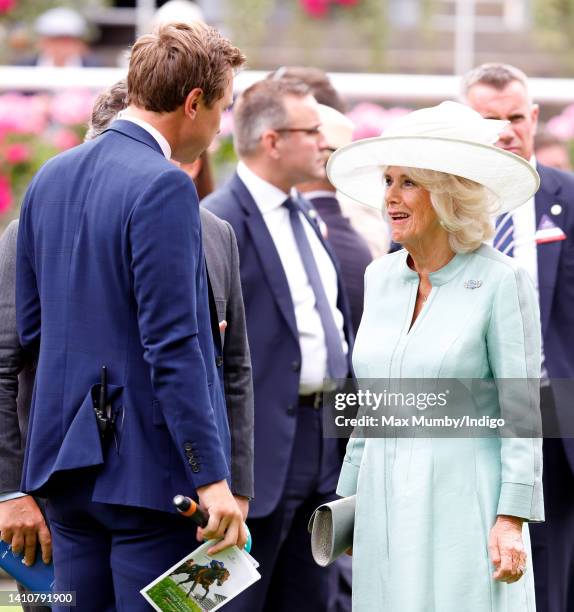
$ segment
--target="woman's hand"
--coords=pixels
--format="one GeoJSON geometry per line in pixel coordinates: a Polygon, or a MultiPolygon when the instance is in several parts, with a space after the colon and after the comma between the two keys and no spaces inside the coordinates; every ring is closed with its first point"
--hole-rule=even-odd
{"type": "Polygon", "coordinates": [[[527,556],[524,547],[522,536],[522,529],[523,519],[517,517],[500,515],[497,519],[490,532],[488,547],[492,562],[495,567],[493,578],[501,582],[512,583],[520,579],[525,572],[527,556]]]}

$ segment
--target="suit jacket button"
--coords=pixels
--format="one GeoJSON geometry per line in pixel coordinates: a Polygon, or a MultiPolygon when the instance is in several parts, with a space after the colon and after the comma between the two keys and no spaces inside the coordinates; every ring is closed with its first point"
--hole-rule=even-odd
{"type": "Polygon", "coordinates": [[[295,413],[296,408],[295,405],[291,404],[287,407],[287,414],[292,415],[296,414],[295,413]]]}
{"type": "Polygon", "coordinates": [[[216,358],[216,365],[217,367],[221,367],[223,364],[223,357],[219,355],[216,358]]]}
{"type": "Polygon", "coordinates": [[[193,465],[195,466],[192,466],[192,471],[193,473],[197,473],[201,470],[200,469],[197,465],[193,465]]]}
{"type": "Polygon", "coordinates": [[[294,372],[299,372],[301,368],[301,364],[300,361],[293,361],[291,365],[294,372]]]}
{"type": "Polygon", "coordinates": [[[189,442],[185,442],[183,446],[186,452],[187,451],[191,451],[193,449],[193,445],[189,442]]]}

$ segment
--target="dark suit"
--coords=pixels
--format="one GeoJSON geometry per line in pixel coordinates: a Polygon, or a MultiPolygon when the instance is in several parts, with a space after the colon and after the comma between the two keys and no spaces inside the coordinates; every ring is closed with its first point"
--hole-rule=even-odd
{"type": "MultiPolygon", "coordinates": [[[[574,175],[538,164],[537,169],[541,178],[541,186],[535,198],[537,228],[543,215],[547,215],[567,236],[566,240],[545,243],[537,246],[539,294],[545,367],[551,380],[551,389],[543,390],[541,407],[543,418],[551,423],[556,420],[558,431],[572,437],[574,430],[574,412],[572,394],[572,382],[574,378],[574,175]],[[555,379],[571,379],[565,384],[555,379]]],[[[574,439],[565,437],[561,439],[545,439],[543,446],[544,473],[543,477],[546,520],[544,524],[530,526],[533,549],[534,572],[538,612],[574,612],[574,439]]]]}
{"type": "MultiPolygon", "coordinates": [[[[200,209],[204,248],[210,283],[209,287],[217,312],[211,327],[215,329],[216,362],[226,388],[226,400],[231,436],[231,490],[235,494],[253,498],[253,396],[250,359],[245,326],[245,317],[240,284],[237,245],[233,231],[229,225],[204,209],[200,209]],[[218,323],[225,319],[229,325],[223,334],[219,333],[218,323]]],[[[16,327],[15,298],[15,274],[16,242],[18,222],[14,221],[6,229],[0,240],[0,460],[2,467],[0,471],[0,494],[17,491],[20,487],[24,451],[34,376],[34,362],[28,359],[19,342],[16,327]]],[[[41,612],[51,609],[42,607],[41,612]]]]}
{"type": "Polygon", "coordinates": [[[158,144],[145,130],[128,121],[116,121],[102,136],[48,161],[30,184],[22,209],[18,239],[16,299],[19,336],[25,351],[40,351],[22,479],[23,491],[46,495],[53,537],[57,589],[74,589],[96,609],[145,609],[138,592],[142,586],[195,546],[193,528],[172,510],[172,496],[229,477],[230,443],[227,416],[214,353],[197,196],[188,176],[164,158],[158,144]],[[101,443],[92,406],[92,393],[103,364],[109,371],[109,400],[116,419],[116,437],[101,443]]]}
{"type": "MultiPolygon", "coordinates": [[[[305,528],[313,505],[333,494],[341,459],[335,440],[321,440],[321,411],[299,404],[299,385],[301,365],[301,354],[294,307],[283,265],[258,207],[242,181],[235,175],[228,184],[202,201],[202,205],[230,223],[235,232],[239,248],[241,279],[245,303],[248,335],[252,359],[255,400],[255,499],[251,506],[249,525],[252,531],[254,543],[253,554],[261,564],[262,580],[230,604],[230,609],[255,611],[262,608],[278,610],[289,607],[294,599],[307,602],[307,607],[300,610],[321,610],[323,592],[324,580],[310,559],[309,538],[305,528]],[[296,490],[301,499],[301,507],[285,499],[288,493],[296,490]],[[302,482],[312,470],[311,461],[318,467],[314,480],[302,482]]],[[[352,342],[347,302],[339,274],[338,279],[338,306],[344,316],[346,336],[350,347],[352,342]]],[[[317,230],[316,232],[326,250],[330,251],[317,230]]]]}
{"type": "Polygon", "coordinates": [[[211,320],[216,356],[216,362],[224,389],[231,439],[231,489],[234,494],[254,498],[253,454],[253,391],[250,354],[247,338],[245,315],[239,271],[239,260],[237,243],[233,230],[229,224],[221,220],[204,208],[200,208],[203,242],[208,273],[209,289],[214,301],[216,316],[212,313],[211,320]],[[224,332],[220,333],[218,323],[224,319],[228,324],[224,332]]]}
{"type": "MultiPolygon", "coordinates": [[[[28,359],[20,345],[16,327],[15,294],[17,221],[13,221],[6,229],[0,238],[0,467],[0,494],[13,493],[18,491],[20,486],[31,398],[33,386],[35,365],[33,359],[28,359]]],[[[43,606],[35,607],[22,606],[25,612],[50,612],[51,608],[43,606]]],[[[43,503],[37,499],[39,506],[43,511],[43,503]]]]}

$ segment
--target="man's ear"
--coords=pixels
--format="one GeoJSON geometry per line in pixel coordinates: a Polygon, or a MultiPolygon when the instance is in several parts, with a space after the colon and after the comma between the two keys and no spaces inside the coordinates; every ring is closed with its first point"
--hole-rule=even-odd
{"type": "Polygon", "coordinates": [[[280,152],[277,145],[279,141],[279,134],[274,130],[269,129],[264,131],[261,137],[261,145],[266,154],[271,158],[276,160],[280,158],[280,152]]]}
{"type": "Polygon", "coordinates": [[[195,88],[190,91],[185,100],[184,105],[184,109],[185,115],[191,117],[189,118],[194,119],[197,113],[198,107],[201,100],[202,100],[203,92],[201,88],[195,88]]]}
{"type": "Polygon", "coordinates": [[[532,104],[531,109],[531,115],[533,128],[532,133],[533,137],[536,134],[537,130],[539,114],[539,105],[537,104],[532,104]]]}

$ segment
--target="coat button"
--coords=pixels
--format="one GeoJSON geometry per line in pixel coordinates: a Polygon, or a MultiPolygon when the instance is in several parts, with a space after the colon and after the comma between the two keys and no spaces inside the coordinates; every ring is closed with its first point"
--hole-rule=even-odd
{"type": "Polygon", "coordinates": [[[216,365],[217,367],[221,367],[223,364],[223,357],[218,355],[216,358],[216,365]]]}
{"type": "Polygon", "coordinates": [[[295,413],[296,408],[295,405],[291,404],[287,407],[287,414],[292,415],[296,414],[295,413]]]}
{"type": "Polygon", "coordinates": [[[291,365],[293,371],[295,372],[299,372],[301,367],[301,365],[300,361],[293,361],[291,365]]]}
{"type": "Polygon", "coordinates": [[[186,451],[191,451],[193,449],[193,445],[189,442],[185,442],[183,446],[186,451]]]}
{"type": "Polygon", "coordinates": [[[196,465],[194,466],[192,466],[192,472],[194,473],[198,473],[200,470],[200,468],[196,465]]]}

